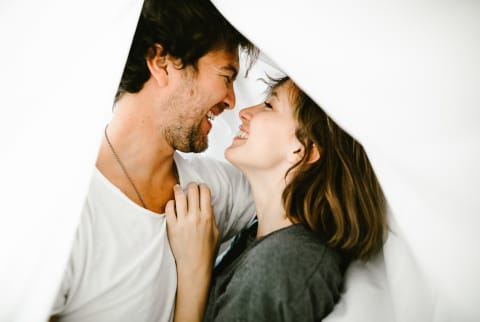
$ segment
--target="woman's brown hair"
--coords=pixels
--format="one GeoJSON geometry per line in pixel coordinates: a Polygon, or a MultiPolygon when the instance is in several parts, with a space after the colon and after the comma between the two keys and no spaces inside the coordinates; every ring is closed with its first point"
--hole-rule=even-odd
{"type": "Polygon", "coordinates": [[[383,246],[386,229],[386,205],[383,193],[366,153],[361,145],[340,127],[309,97],[287,77],[275,81],[271,85],[271,89],[284,85],[288,90],[294,118],[297,124],[296,135],[304,148],[303,158],[286,173],[292,176],[282,195],[286,214],[292,221],[306,225],[331,247],[343,253],[347,260],[359,259],[366,260],[383,246]],[[314,146],[320,153],[320,158],[314,162],[310,161],[314,146]]]}

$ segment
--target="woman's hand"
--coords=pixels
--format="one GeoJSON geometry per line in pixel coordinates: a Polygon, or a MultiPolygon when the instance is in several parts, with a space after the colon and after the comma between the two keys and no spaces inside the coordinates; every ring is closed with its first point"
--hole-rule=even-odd
{"type": "Polygon", "coordinates": [[[211,268],[218,240],[218,229],[216,226],[211,203],[211,198],[210,189],[204,184],[189,183],[186,195],[179,185],[175,185],[174,190],[175,201],[171,200],[167,203],[165,210],[167,225],[167,229],[170,245],[177,264],[177,269],[185,270],[188,269],[196,270],[197,267],[206,265],[211,268]]]}
{"type": "Polygon", "coordinates": [[[175,185],[174,190],[175,201],[171,200],[167,203],[165,210],[168,236],[171,248],[177,264],[177,295],[174,321],[191,322],[202,320],[204,311],[206,305],[214,257],[216,251],[219,233],[215,223],[211,201],[210,189],[204,184],[189,183],[186,196],[179,185],[175,185]]]}

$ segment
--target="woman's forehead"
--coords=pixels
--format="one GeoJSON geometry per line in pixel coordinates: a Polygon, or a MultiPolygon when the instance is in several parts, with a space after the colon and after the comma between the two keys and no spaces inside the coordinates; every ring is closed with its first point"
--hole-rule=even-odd
{"type": "Polygon", "coordinates": [[[298,94],[298,87],[289,78],[285,81],[271,86],[268,96],[271,98],[275,98],[286,103],[293,106],[298,94]]]}

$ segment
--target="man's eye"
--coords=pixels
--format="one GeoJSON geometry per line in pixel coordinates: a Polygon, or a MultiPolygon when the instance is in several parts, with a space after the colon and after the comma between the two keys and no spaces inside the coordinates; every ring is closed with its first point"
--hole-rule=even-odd
{"type": "Polygon", "coordinates": [[[272,109],[273,108],[271,104],[266,101],[264,102],[265,106],[266,107],[272,109]]]}
{"type": "Polygon", "coordinates": [[[227,75],[223,75],[223,76],[226,80],[227,84],[230,84],[232,82],[232,78],[231,77],[227,75]]]}

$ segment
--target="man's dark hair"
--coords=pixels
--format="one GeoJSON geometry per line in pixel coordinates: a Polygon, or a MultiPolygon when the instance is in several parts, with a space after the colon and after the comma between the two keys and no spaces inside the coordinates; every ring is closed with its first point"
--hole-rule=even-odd
{"type": "Polygon", "coordinates": [[[150,55],[155,54],[155,44],[160,44],[163,48],[162,55],[170,55],[180,60],[180,67],[193,66],[196,70],[198,60],[210,51],[223,49],[234,53],[240,47],[250,55],[256,55],[256,48],[229,23],[209,0],[145,0],[143,6],[123,73],[115,98],[117,101],[124,92],[136,93],[141,90],[144,84],[150,78],[150,73],[146,63],[146,58],[150,55]]]}

